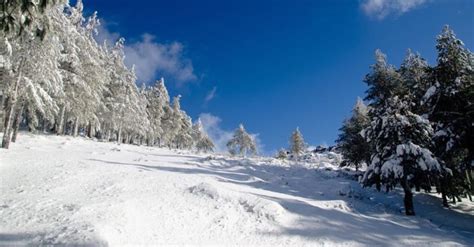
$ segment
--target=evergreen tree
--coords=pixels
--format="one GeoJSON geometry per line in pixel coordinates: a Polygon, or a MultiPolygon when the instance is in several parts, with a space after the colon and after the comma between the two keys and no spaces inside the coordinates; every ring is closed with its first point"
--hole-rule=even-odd
{"type": "Polygon", "coordinates": [[[214,149],[214,144],[207,134],[204,130],[202,123],[200,119],[199,118],[193,126],[193,137],[195,145],[195,149],[196,148],[198,152],[212,152],[214,149]]]}
{"type": "Polygon", "coordinates": [[[156,86],[156,94],[159,95],[159,103],[162,107],[160,111],[161,117],[162,118],[158,119],[160,122],[160,127],[156,133],[158,140],[158,145],[160,146],[166,144],[168,140],[172,140],[167,130],[171,128],[173,124],[171,120],[172,109],[170,106],[170,97],[165,84],[164,78],[161,78],[156,86]]]}
{"type": "Polygon", "coordinates": [[[249,154],[254,155],[256,154],[257,150],[256,145],[254,140],[246,131],[242,123],[239,126],[235,131],[232,138],[227,144],[229,151],[232,155],[236,155],[245,156],[249,154]]]}
{"type": "Polygon", "coordinates": [[[37,1],[29,0],[9,0],[0,2],[0,31],[5,35],[21,35],[26,32],[32,35],[44,38],[45,35],[48,28],[48,10],[57,5],[66,1],[62,0],[41,0],[37,1]]]}
{"type": "Polygon", "coordinates": [[[181,95],[179,95],[173,98],[173,103],[172,110],[170,114],[166,131],[168,131],[171,142],[169,144],[176,148],[181,149],[189,149],[193,146],[192,129],[192,121],[190,117],[181,109],[180,103],[181,95]]]}
{"type": "MultiPolygon", "coordinates": [[[[36,39],[27,32],[11,37],[9,42],[8,36],[4,36],[4,41],[5,49],[3,54],[0,54],[3,60],[8,62],[8,68],[3,77],[0,87],[4,89],[4,95],[6,99],[5,106],[5,110],[4,135],[2,141],[2,147],[8,148],[11,140],[15,141],[19,126],[25,112],[31,129],[37,126],[40,118],[51,121],[57,113],[57,102],[52,98],[61,94],[62,90],[62,78],[57,72],[58,65],[57,61],[60,55],[60,44],[57,38],[50,36],[45,42],[41,42],[36,39]]],[[[56,9],[52,8],[48,8],[44,14],[49,17],[53,15],[56,9]]]]}
{"type": "MultiPolygon", "coordinates": [[[[156,140],[159,140],[163,132],[161,120],[164,114],[164,105],[167,102],[163,98],[165,97],[160,90],[160,85],[162,84],[162,80],[159,80],[151,87],[145,90],[146,97],[148,101],[147,110],[150,121],[151,128],[151,132],[149,138],[150,145],[154,145],[156,140]]],[[[164,87],[164,83],[162,86],[164,87]]]]}
{"type": "Polygon", "coordinates": [[[370,106],[374,108],[384,105],[386,100],[396,95],[400,95],[404,91],[403,86],[400,75],[397,71],[394,66],[388,64],[386,56],[379,50],[375,50],[375,57],[376,63],[371,66],[372,72],[365,76],[364,82],[369,86],[369,88],[366,93],[367,95],[365,99],[366,100],[370,101],[370,106]]]}
{"type": "MultiPolygon", "coordinates": [[[[84,6],[79,0],[74,7],[64,4],[55,5],[56,1],[39,1],[40,7],[37,1],[10,1],[0,4],[2,11],[8,11],[9,16],[0,17],[3,37],[0,43],[0,86],[5,105],[3,114],[5,129],[2,142],[4,147],[8,147],[10,140],[14,141],[21,122],[26,122],[30,130],[53,131],[58,134],[83,135],[108,141],[115,140],[119,143],[143,143],[173,146],[190,149],[196,144],[193,139],[192,120],[180,107],[178,96],[172,106],[163,79],[151,88],[138,88],[134,67],[128,68],[124,61],[124,39],[120,38],[110,48],[105,41],[103,45],[98,45],[94,37],[100,22],[96,12],[86,19],[83,14],[84,6]],[[5,18],[25,14],[17,27],[24,30],[17,35],[15,30],[5,31],[5,18]],[[45,40],[41,43],[32,32],[36,28],[41,28],[43,33],[46,29],[47,22],[48,35],[40,37],[45,40]],[[23,3],[31,7],[25,7],[23,14],[17,7],[23,3]],[[31,27],[21,26],[24,21],[31,21],[31,27]]],[[[203,136],[199,148],[209,150],[210,144],[203,136]]]]}
{"type": "Polygon", "coordinates": [[[399,99],[396,95],[395,97],[387,100],[383,108],[371,109],[376,112],[373,120],[370,125],[363,133],[366,140],[372,144],[374,148],[371,158],[371,162],[364,175],[362,182],[365,186],[377,185],[379,190],[380,183],[386,185],[388,190],[399,183],[402,187],[405,194],[404,204],[407,215],[415,215],[413,203],[412,186],[422,187],[429,191],[430,185],[430,180],[442,177],[448,172],[429,149],[432,135],[433,132],[428,120],[410,111],[408,103],[399,99]]]}
{"type": "Polygon", "coordinates": [[[369,124],[368,112],[367,107],[362,100],[363,99],[358,98],[356,103],[353,109],[353,114],[351,118],[345,121],[340,129],[341,132],[337,141],[339,149],[344,157],[343,162],[340,164],[343,166],[354,165],[357,171],[363,162],[369,163],[370,158],[370,154],[369,143],[362,137],[361,133],[369,124]]]}
{"type": "Polygon", "coordinates": [[[430,75],[431,69],[428,64],[418,53],[414,53],[409,49],[404,60],[401,65],[398,71],[401,77],[402,82],[403,86],[403,90],[399,96],[408,102],[410,107],[412,111],[418,114],[426,114],[426,109],[422,105],[422,98],[428,89],[430,80],[432,79],[430,75]]]}
{"type": "Polygon", "coordinates": [[[297,159],[304,153],[306,148],[306,144],[302,135],[298,128],[296,128],[296,129],[292,134],[289,141],[290,145],[290,151],[294,158],[297,159]]]}
{"type": "Polygon", "coordinates": [[[416,107],[417,97],[420,93],[413,89],[424,87],[422,83],[426,72],[426,65],[420,58],[409,53],[401,68],[397,70],[386,62],[386,57],[378,50],[376,56],[376,63],[372,68],[372,72],[367,76],[365,81],[369,87],[366,98],[370,103],[369,119],[370,124],[363,132],[365,140],[369,143],[370,160],[368,168],[362,181],[366,187],[375,184],[379,191],[383,183],[389,190],[399,183],[405,191],[405,209],[407,215],[414,215],[412,196],[412,187],[429,189],[432,182],[446,177],[450,170],[445,168],[442,162],[437,159],[430,150],[433,131],[428,120],[414,112],[423,112],[416,107]]]}
{"type": "Polygon", "coordinates": [[[288,154],[287,150],[286,150],[282,148],[277,152],[276,157],[278,159],[284,160],[288,158],[288,154]]]}
{"type": "Polygon", "coordinates": [[[447,25],[438,37],[436,47],[438,51],[437,65],[434,69],[432,86],[428,89],[423,99],[429,109],[429,118],[432,122],[435,130],[434,140],[436,144],[434,151],[438,157],[442,159],[453,172],[453,176],[442,181],[441,188],[445,206],[447,206],[446,196],[451,197],[455,203],[455,198],[466,194],[470,195],[474,192],[472,168],[472,162],[474,159],[474,131],[472,125],[474,121],[474,57],[472,52],[465,48],[463,42],[457,38],[452,30],[447,25]]]}

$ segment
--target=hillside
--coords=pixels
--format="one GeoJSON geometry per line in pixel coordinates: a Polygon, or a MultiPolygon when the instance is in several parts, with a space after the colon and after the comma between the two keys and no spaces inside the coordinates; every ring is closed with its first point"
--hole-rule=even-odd
{"type": "Polygon", "coordinates": [[[415,206],[418,215],[414,217],[403,216],[403,201],[398,190],[387,195],[370,189],[362,189],[350,171],[343,171],[331,164],[337,156],[330,154],[319,155],[312,163],[299,164],[267,158],[243,159],[217,155],[198,155],[188,152],[139,146],[96,142],[79,138],[20,134],[19,141],[8,150],[0,149],[0,246],[31,244],[76,244],[113,246],[146,244],[243,245],[311,246],[410,245],[423,246],[474,245],[474,204],[467,202],[461,203],[451,210],[443,209],[436,195],[415,194],[415,206]]]}

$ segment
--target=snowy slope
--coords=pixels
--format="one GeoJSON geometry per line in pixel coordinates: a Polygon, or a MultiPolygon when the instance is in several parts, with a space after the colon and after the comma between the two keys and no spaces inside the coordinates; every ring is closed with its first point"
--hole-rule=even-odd
{"type": "Polygon", "coordinates": [[[207,156],[155,148],[97,142],[76,138],[22,134],[10,150],[0,150],[0,246],[34,244],[76,244],[114,246],[152,244],[230,245],[331,246],[335,245],[354,246],[380,245],[389,246],[412,245],[421,246],[474,245],[474,206],[467,202],[459,205],[457,211],[441,209],[437,198],[430,195],[415,195],[415,208],[419,216],[403,217],[402,200],[398,191],[386,194],[360,188],[357,182],[331,165],[331,159],[322,155],[315,164],[291,164],[271,159],[239,159],[222,156],[207,156]]]}

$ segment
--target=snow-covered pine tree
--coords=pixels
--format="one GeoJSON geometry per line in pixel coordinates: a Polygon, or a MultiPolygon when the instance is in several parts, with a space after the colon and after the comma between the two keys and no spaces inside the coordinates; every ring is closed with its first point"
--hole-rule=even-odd
{"type": "Polygon", "coordinates": [[[15,44],[10,43],[6,37],[1,47],[2,52],[1,57],[5,66],[2,69],[2,89],[3,103],[2,101],[3,109],[3,114],[4,118],[3,127],[2,148],[8,149],[11,141],[13,121],[18,102],[18,95],[22,80],[23,80],[23,68],[24,59],[13,52],[15,44]]]}
{"type": "Polygon", "coordinates": [[[192,136],[192,119],[183,111],[180,112],[181,117],[180,118],[180,122],[178,122],[179,129],[177,134],[175,138],[175,141],[177,148],[182,149],[188,149],[188,150],[192,148],[194,144],[194,140],[192,136]]]}
{"type": "Polygon", "coordinates": [[[379,183],[386,185],[388,189],[398,184],[402,185],[405,195],[404,203],[407,215],[415,215],[413,203],[412,186],[422,187],[429,191],[430,185],[430,180],[437,179],[444,176],[450,170],[445,168],[431,152],[429,148],[433,131],[428,120],[410,111],[408,103],[401,100],[396,96],[387,100],[384,106],[377,109],[371,109],[371,111],[375,111],[373,120],[368,128],[363,131],[364,137],[374,148],[370,161],[371,161],[363,177],[362,182],[365,186],[369,186],[379,183]]]}
{"type": "Polygon", "coordinates": [[[164,113],[162,119],[161,118],[161,123],[163,131],[162,135],[160,137],[159,143],[160,147],[162,145],[166,146],[170,148],[172,147],[172,142],[174,138],[175,134],[174,129],[175,129],[174,124],[173,113],[174,115],[173,108],[168,104],[167,104],[163,106],[164,113]]]}
{"type": "Polygon", "coordinates": [[[275,157],[278,159],[284,160],[288,158],[288,151],[282,148],[280,148],[275,157]]]}
{"type": "Polygon", "coordinates": [[[126,127],[125,122],[127,115],[127,108],[130,107],[130,99],[131,91],[135,89],[132,84],[130,76],[129,72],[124,63],[124,52],[123,54],[124,39],[121,38],[116,42],[114,46],[110,51],[107,57],[106,69],[109,73],[108,85],[106,86],[107,90],[105,97],[106,103],[105,101],[109,114],[109,118],[104,119],[105,125],[116,135],[115,140],[119,143],[126,141],[125,134],[125,129],[126,127]]]}
{"type": "Polygon", "coordinates": [[[426,109],[421,105],[423,95],[424,95],[429,87],[429,81],[432,79],[430,75],[430,68],[427,62],[418,53],[414,53],[409,49],[398,71],[401,77],[403,85],[403,92],[398,96],[403,98],[404,100],[408,101],[411,107],[412,111],[418,114],[426,114],[426,109]]]}
{"type": "Polygon", "coordinates": [[[103,97],[103,95],[108,77],[107,71],[96,68],[104,67],[106,62],[104,58],[106,57],[93,37],[97,33],[97,29],[100,24],[96,11],[80,26],[79,31],[81,39],[75,42],[79,45],[80,53],[78,54],[81,62],[82,70],[84,72],[83,79],[90,88],[92,93],[86,94],[87,104],[83,112],[84,118],[82,122],[82,127],[84,130],[84,135],[92,138],[100,128],[101,119],[99,114],[101,109],[105,108],[103,97]]]}
{"type": "Polygon", "coordinates": [[[189,149],[193,146],[192,129],[192,122],[191,118],[187,115],[185,111],[181,110],[180,101],[182,95],[178,95],[173,98],[173,103],[172,108],[165,106],[164,110],[163,125],[165,135],[163,136],[167,143],[168,147],[171,147],[179,149],[189,149]]]}
{"type": "Polygon", "coordinates": [[[150,123],[147,116],[146,109],[146,103],[142,97],[138,89],[136,82],[137,79],[133,68],[127,72],[126,81],[127,90],[126,91],[126,104],[124,117],[123,121],[124,121],[123,127],[125,143],[136,144],[141,144],[144,138],[149,131],[150,123]]]}
{"type": "MultiPolygon", "coordinates": [[[[20,123],[25,115],[30,129],[34,130],[39,125],[39,119],[43,119],[43,123],[53,123],[58,111],[57,101],[52,98],[59,97],[63,92],[61,75],[58,72],[58,61],[60,54],[60,49],[61,45],[57,37],[62,31],[51,30],[51,33],[42,42],[29,32],[24,32],[19,35],[10,37],[10,43],[5,36],[5,42],[7,42],[9,47],[9,53],[1,55],[12,65],[3,80],[6,85],[1,87],[6,89],[5,94],[7,99],[5,108],[6,114],[5,128],[5,134],[2,143],[4,148],[8,148],[10,140],[15,141],[20,123]]],[[[57,8],[47,8],[44,14],[49,22],[55,22],[55,16],[58,12],[57,8]]]]}
{"type": "Polygon", "coordinates": [[[207,153],[208,152],[212,152],[214,149],[214,144],[205,131],[203,127],[202,123],[200,119],[199,118],[193,126],[193,138],[195,147],[198,152],[203,152],[207,153]]]}
{"type": "Polygon", "coordinates": [[[396,70],[394,66],[388,64],[387,60],[386,55],[379,50],[375,50],[375,57],[376,63],[371,66],[372,72],[366,75],[364,81],[368,86],[369,88],[366,93],[367,94],[365,100],[370,101],[370,107],[376,108],[384,104],[386,100],[395,95],[401,95],[399,94],[405,90],[402,87],[401,78],[400,74],[396,70]]]}
{"type": "Polygon", "coordinates": [[[102,87],[104,83],[105,74],[100,73],[104,71],[96,68],[103,63],[98,62],[98,47],[93,39],[88,37],[83,25],[84,21],[82,13],[83,8],[82,4],[79,0],[76,6],[67,8],[70,15],[59,14],[57,24],[59,30],[64,30],[60,38],[62,42],[62,57],[60,61],[60,73],[62,74],[64,86],[64,102],[61,103],[64,113],[64,121],[65,128],[60,129],[68,130],[73,136],[77,136],[82,128],[92,123],[98,124],[98,119],[97,115],[102,99],[103,91],[102,87]]]}
{"type": "Polygon", "coordinates": [[[239,127],[235,131],[232,138],[227,144],[227,145],[229,152],[233,155],[245,156],[250,154],[251,155],[255,155],[257,151],[257,150],[254,138],[246,132],[245,128],[244,128],[243,124],[240,124],[239,127]]]}
{"type": "Polygon", "coordinates": [[[149,117],[151,128],[151,134],[149,138],[150,145],[154,145],[158,141],[160,140],[163,131],[162,126],[161,120],[164,114],[164,104],[166,103],[163,99],[162,93],[159,88],[161,81],[156,81],[155,85],[149,88],[147,88],[145,92],[148,102],[147,110],[149,117]]]}
{"type": "Polygon", "coordinates": [[[60,45],[59,40],[51,35],[48,35],[43,42],[37,42],[31,41],[18,45],[22,48],[28,50],[29,58],[23,64],[24,75],[24,80],[19,89],[19,103],[13,125],[13,131],[12,140],[14,143],[20,124],[23,118],[25,114],[29,129],[34,130],[40,123],[40,118],[44,129],[53,124],[59,113],[59,99],[64,97],[63,93],[64,91],[62,77],[58,70],[59,65],[58,61],[60,54],[60,45]]]}
{"type": "Polygon", "coordinates": [[[474,193],[473,176],[474,144],[474,56],[472,52],[465,48],[463,42],[457,38],[453,31],[447,25],[437,39],[437,43],[436,47],[438,51],[437,65],[434,69],[433,76],[432,85],[427,91],[423,99],[429,110],[429,118],[432,122],[435,130],[434,142],[436,143],[434,151],[438,157],[442,159],[453,172],[453,177],[446,178],[441,184],[441,189],[443,196],[445,206],[448,206],[446,198],[446,195],[452,198],[454,203],[456,197],[467,194],[470,195],[474,193]]]}
{"type": "Polygon", "coordinates": [[[363,162],[369,163],[370,158],[370,154],[369,143],[362,137],[361,132],[369,126],[368,110],[362,99],[358,98],[356,103],[353,109],[351,118],[344,121],[343,126],[339,129],[341,133],[340,133],[337,141],[339,149],[344,157],[341,166],[345,166],[354,165],[357,171],[363,162]]]}
{"type": "MultiPolygon", "coordinates": [[[[431,183],[449,175],[450,170],[445,168],[443,163],[438,160],[430,150],[433,131],[429,122],[426,118],[415,113],[413,107],[414,97],[408,97],[409,93],[408,85],[414,86],[419,83],[414,76],[407,76],[406,68],[397,71],[393,66],[387,64],[385,55],[377,50],[376,55],[376,64],[372,67],[373,71],[367,76],[365,81],[369,87],[366,98],[371,103],[369,112],[370,124],[362,133],[369,144],[371,156],[368,168],[364,175],[362,182],[365,186],[376,185],[380,191],[381,184],[387,185],[387,190],[398,184],[404,189],[406,215],[413,215],[414,211],[411,187],[415,186],[418,190],[421,186],[429,191],[431,183]]],[[[405,65],[405,67],[414,67],[405,65]]]]}
{"type": "Polygon", "coordinates": [[[178,138],[177,138],[179,133],[180,134],[182,122],[181,108],[180,103],[181,95],[178,95],[174,97],[173,96],[172,109],[170,120],[169,127],[166,132],[168,132],[170,137],[168,146],[175,148],[179,148],[178,138]]]}
{"type": "Polygon", "coordinates": [[[289,149],[294,159],[298,159],[305,151],[306,147],[306,144],[302,135],[299,129],[299,127],[297,127],[295,131],[291,134],[289,142],[290,146],[289,149]]]}
{"type": "Polygon", "coordinates": [[[42,39],[46,34],[48,27],[48,23],[47,18],[49,9],[61,3],[66,2],[63,0],[46,0],[34,1],[14,0],[0,1],[0,31],[4,37],[7,35],[12,36],[17,35],[21,35],[27,32],[42,39]]]}
{"type": "Polygon", "coordinates": [[[89,137],[96,137],[107,141],[114,139],[118,142],[142,144],[146,141],[150,146],[156,143],[189,149],[195,145],[202,150],[210,150],[213,146],[212,141],[204,134],[199,143],[195,143],[193,138],[192,119],[180,108],[179,97],[175,98],[172,107],[163,79],[151,89],[138,89],[134,68],[128,68],[124,61],[124,39],[119,38],[111,48],[105,41],[103,46],[98,45],[94,37],[97,33],[97,28],[100,23],[96,12],[86,19],[83,14],[84,7],[82,1],[78,0],[74,7],[64,4],[55,4],[63,1],[43,0],[39,2],[29,1],[10,1],[0,4],[1,11],[8,11],[8,16],[0,16],[0,33],[4,34],[0,47],[0,67],[2,98],[6,105],[4,114],[6,127],[3,143],[8,146],[11,136],[15,136],[23,117],[32,131],[42,127],[44,131],[53,131],[58,134],[85,135],[89,137]],[[23,29],[19,33],[6,23],[4,18],[17,17],[23,14],[23,17],[15,28],[23,29]],[[41,29],[40,39],[32,32],[37,28],[41,29]],[[44,36],[46,28],[43,23],[48,23],[48,35],[44,36]],[[21,10],[12,7],[22,6],[31,4],[21,10]],[[30,22],[31,26],[23,25],[25,21],[30,22]]]}

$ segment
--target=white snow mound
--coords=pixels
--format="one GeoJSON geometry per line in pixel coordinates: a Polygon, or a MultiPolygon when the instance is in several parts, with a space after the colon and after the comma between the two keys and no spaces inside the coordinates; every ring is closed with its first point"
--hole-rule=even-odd
{"type": "Polygon", "coordinates": [[[206,196],[212,199],[217,200],[219,199],[219,194],[216,188],[210,184],[208,183],[204,183],[204,182],[194,186],[188,188],[188,191],[193,194],[199,196],[206,196]]]}
{"type": "Polygon", "coordinates": [[[188,192],[196,196],[203,198],[209,198],[218,203],[222,206],[222,204],[227,204],[231,207],[234,207],[237,213],[242,213],[249,214],[253,217],[259,220],[266,220],[274,222],[283,222],[286,211],[279,203],[252,195],[236,192],[223,188],[219,188],[209,183],[203,182],[187,189],[188,192]]]}

